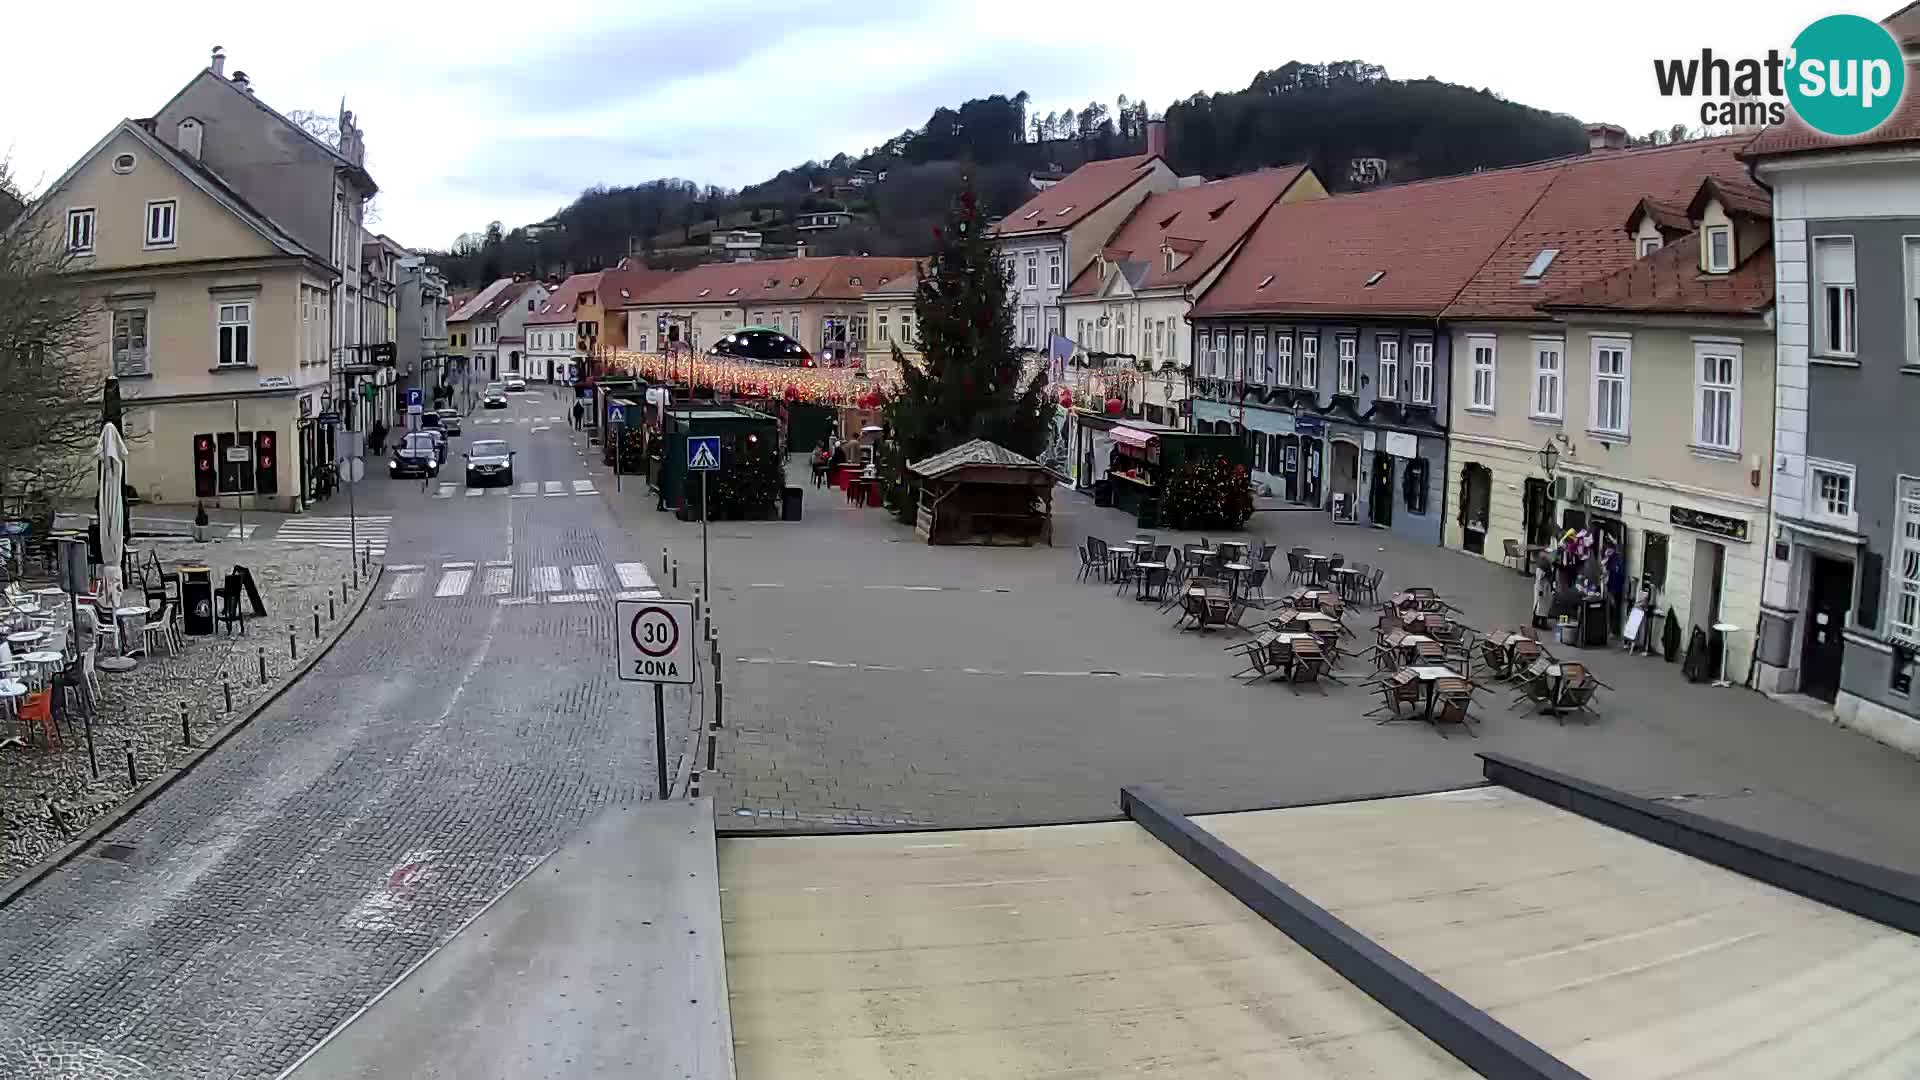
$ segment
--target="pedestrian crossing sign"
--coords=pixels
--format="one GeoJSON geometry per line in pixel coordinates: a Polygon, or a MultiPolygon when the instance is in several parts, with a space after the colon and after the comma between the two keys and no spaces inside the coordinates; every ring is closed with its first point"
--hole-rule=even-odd
{"type": "Polygon", "coordinates": [[[687,468],[691,471],[715,471],[719,470],[720,436],[690,436],[687,441],[688,464],[687,468]]]}

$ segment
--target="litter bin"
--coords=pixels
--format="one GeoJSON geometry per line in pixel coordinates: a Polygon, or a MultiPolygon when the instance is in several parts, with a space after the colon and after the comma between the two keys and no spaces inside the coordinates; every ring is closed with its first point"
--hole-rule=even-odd
{"type": "Polygon", "coordinates": [[[781,508],[781,521],[801,521],[803,489],[797,486],[788,486],[783,488],[781,508]]]}
{"type": "Polygon", "coordinates": [[[1111,507],[1113,503],[1113,496],[1112,481],[1105,479],[1097,479],[1092,486],[1095,507],[1111,507]]]}
{"type": "Polygon", "coordinates": [[[1580,603],[1578,645],[1584,648],[1604,648],[1609,642],[1609,627],[1608,606],[1605,596],[1586,596],[1580,603]]]}
{"type": "Polygon", "coordinates": [[[186,634],[203,636],[215,634],[216,610],[210,568],[204,565],[182,563],[178,568],[181,578],[180,590],[182,606],[183,627],[186,634]]]}

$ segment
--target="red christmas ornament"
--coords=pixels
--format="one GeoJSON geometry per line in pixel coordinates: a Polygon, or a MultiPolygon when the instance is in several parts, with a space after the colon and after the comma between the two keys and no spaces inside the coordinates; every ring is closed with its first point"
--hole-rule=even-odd
{"type": "Polygon", "coordinates": [[[1074,396],[1070,388],[1063,388],[1060,393],[1058,400],[1061,407],[1066,408],[1072,408],[1074,403],[1074,396]]]}
{"type": "Polygon", "coordinates": [[[791,402],[798,401],[800,397],[800,393],[796,385],[789,383],[786,387],[783,396],[786,401],[791,402]]]}
{"type": "Polygon", "coordinates": [[[1116,415],[1121,414],[1124,410],[1124,404],[1121,399],[1114,397],[1107,400],[1105,404],[1106,412],[1110,415],[1116,415]]]}

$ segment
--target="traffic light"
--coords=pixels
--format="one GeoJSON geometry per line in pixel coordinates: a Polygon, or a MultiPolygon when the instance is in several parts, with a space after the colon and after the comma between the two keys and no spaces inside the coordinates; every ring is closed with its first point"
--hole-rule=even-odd
{"type": "Polygon", "coordinates": [[[257,431],[255,435],[255,489],[258,494],[268,495],[277,494],[277,456],[276,451],[277,437],[274,431],[257,431]]]}
{"type": "Polygon", "coordinates": [[[194,448],[193,452],[195,481],[196,498],[214,498],[217,494],[216,452],[214,436],[210,434],[199,434],[194,437],[194,448]]]}

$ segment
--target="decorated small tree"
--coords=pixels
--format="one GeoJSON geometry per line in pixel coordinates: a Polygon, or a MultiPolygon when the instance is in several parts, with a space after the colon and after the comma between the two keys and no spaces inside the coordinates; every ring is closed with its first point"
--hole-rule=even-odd
{"type": "Polygon", "coordinates": [[[1168,528],[1184,530],[1240,529],[1251,516],[1254,510],[1246,467],[1224,458],[1202,458],[1187,461],[1176,467],[1167,480],[1161,522],[1168,528]]]}
{"type": "Polygon", "coordinates": [[[916,493],[904,466],[974,439],[986,439],[1026,456],[1038,458],[1051,440],[1055,402],[1045,392],[1045,368],[1021,384],[1022,358],[1016,340],[1008,277],[981,222],[971,185],[963,191],[945,226],[933,229],[936,251],[921,268],[914,305],[922,359],[907,362],[896,346],[893,358],[903,374],[900,391],[887,404],[886,417],[897,446],[894,510],[910,521],[916,493]]]}

